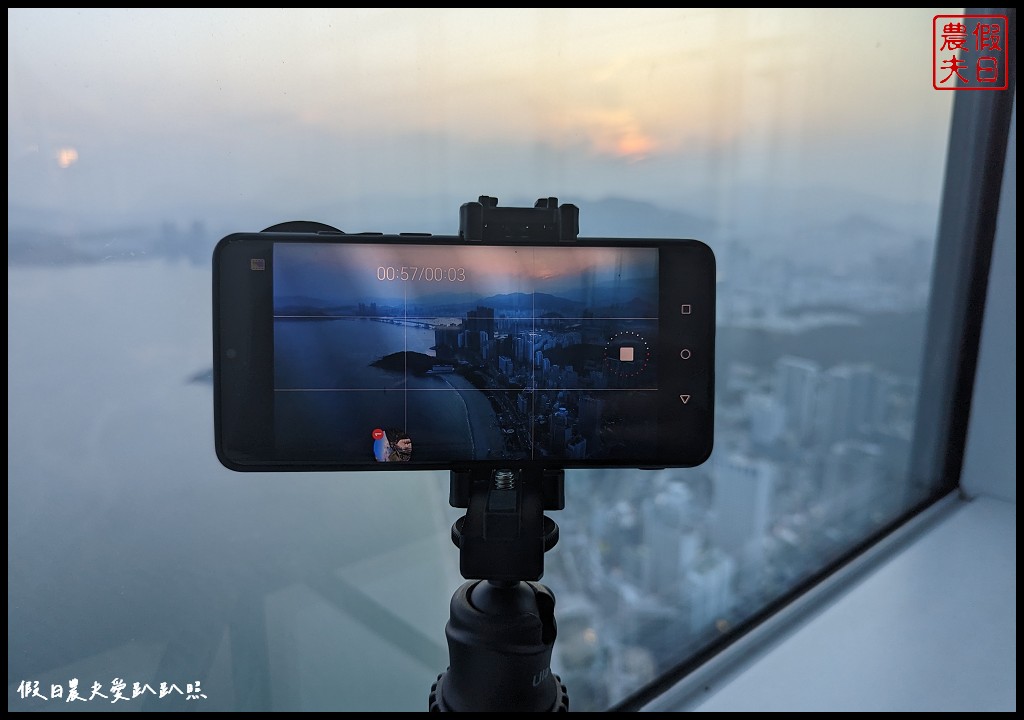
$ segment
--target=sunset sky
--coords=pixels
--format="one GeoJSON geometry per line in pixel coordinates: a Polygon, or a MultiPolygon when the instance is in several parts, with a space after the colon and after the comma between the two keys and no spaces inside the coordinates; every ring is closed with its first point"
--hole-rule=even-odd
{"type": "Polygon", "coordinates": [[[668,206],[705,205],[725,186],[766,183],[792,189],[820,186],[914,203],[934,203],[941,183],[951,94],[931,88],[931,18],[948,10],[428,9],[393,8],[334,10],[244,9],[8,9],[9,205],[59,209],[89,218],[260,216],[278,220],[340,202],[355,207],[374,198],[475,198],[477,194],[576,197],[624,196],[651,199],[668,206]]]}

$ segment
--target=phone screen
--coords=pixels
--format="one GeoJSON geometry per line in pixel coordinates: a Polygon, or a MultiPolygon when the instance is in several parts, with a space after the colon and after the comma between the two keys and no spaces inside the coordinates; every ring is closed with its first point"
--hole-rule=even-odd
{"type": "Polygon", "coordinates": [[[270,297],[252,305],[269,307],[273,319],[253,330],[252,356],[270,360],[251,364],[248,392],[267,399],[262,428],[253,426],[248,437],[262,437],[264,461],[326,467],[466,467],[475,463],[559,466],[654,466],[698,464],[710,450],[709,416],[713,349],[713,286],[686,289],[686,273],[699,277],[678,249],[640,245],[526,246],[397,242],[291,242],[271,242],[248,258],[250,274],[258,277],[247,292],[270,297]],[[694,439],[684,443],[675,433],[687,433],[694,439]],[[703,321],[693,316],[695,306],[706,316],[703,321]]]}

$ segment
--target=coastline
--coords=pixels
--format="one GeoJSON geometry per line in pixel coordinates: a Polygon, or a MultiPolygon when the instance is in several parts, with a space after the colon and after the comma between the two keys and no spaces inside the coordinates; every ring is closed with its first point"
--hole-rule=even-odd
{"type": "Polygon", "coordinates": [[[498,454],[504,450],[503,437],[497,424],[497,416],[485,394],[476,388],[464,378],[456,374],[446,375],[437,376],[459,394],[466,408],[466,417],[472,445],[474,459],[485,459],[488,448],[498,454]]]}

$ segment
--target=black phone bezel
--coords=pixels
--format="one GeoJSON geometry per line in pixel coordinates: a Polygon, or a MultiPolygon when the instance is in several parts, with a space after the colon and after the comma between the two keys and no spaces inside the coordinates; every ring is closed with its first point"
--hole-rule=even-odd
{"type": "MultiPolygon", "coordinates": [[[[230,234],[217,243],[213,255],[213,358],[215,451],[221,464],[238,472],[383,471],[438,470],[464,471],[508,466],[508,460],[461,460],[446,462],[387,463],[275,457],[273,431],[273,244],[278,243],[350,243],[462,246],[470,242],[459,236],[363,233],[269,231],[230,234]],[[264,269],[254,273],[250,261],[262,260],[264,269]]],[[[658,403],[658,451],[656,461],[554,458],[514,460],[516,467],[543,469],[592,468],[628,468],[651,469],[698,466],[710,457],[714,440],[716,258],[709,246],[699,240],[662,238],[594,238],[559,245],[586,247],[651,247],[659,249],[659,337],[658,350],[659,388],[664,390],[658,403]]],[[[550,242],[473,242],[491,246],[551,246],[550,242]]]]}

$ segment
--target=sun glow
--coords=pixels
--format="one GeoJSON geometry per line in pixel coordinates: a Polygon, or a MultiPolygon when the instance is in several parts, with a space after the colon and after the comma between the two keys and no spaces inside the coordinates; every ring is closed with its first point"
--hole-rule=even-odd
{"type": "Polygon", "coordinates": [[[57,150],[56,155],[58,166],[62,169],[67,169],[78,161],[79,157],[78,151],[74,148],[70,147],[62,147],[57,150]]]}

